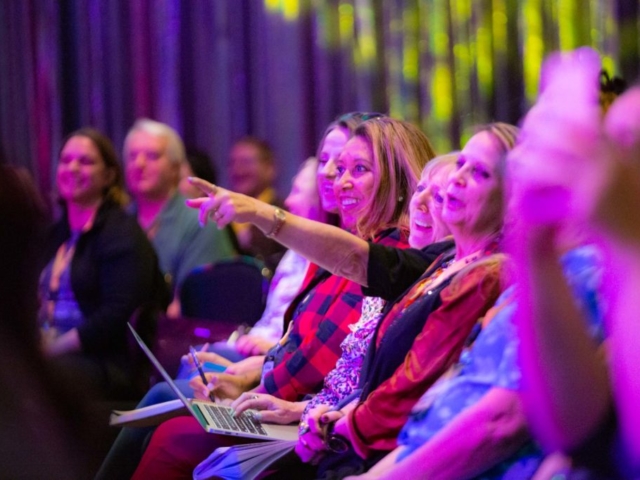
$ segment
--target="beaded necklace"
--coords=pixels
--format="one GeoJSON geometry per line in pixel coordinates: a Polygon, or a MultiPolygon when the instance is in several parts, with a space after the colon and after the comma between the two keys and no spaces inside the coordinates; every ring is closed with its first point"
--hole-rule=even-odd
{"type": "Polygon", "coordinates": [[[400,306],[400,314],[402,314],[418,299],[426,292],[428,295],[432,294],[432,288],[443,282],[436,282],[446,271],[448,278],[454,275],[460,270],[470,264],[482,258],[492,254],[497,250],[498,242],[494,241],[485,249],[476,251],[460,259],[456,259],[455,256],[441,263],[440,265],[432,274],[416,283],[402,303],[396,307],[400,306]]]}

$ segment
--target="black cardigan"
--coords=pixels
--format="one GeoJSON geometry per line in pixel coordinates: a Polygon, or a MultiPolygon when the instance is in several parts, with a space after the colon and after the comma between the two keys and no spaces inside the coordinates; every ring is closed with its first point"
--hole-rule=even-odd
{"type": "MultiPolygon", "coordinates": [[[[103,360],[122,360],[126,357],[127,339],[127,323],[137,307],[154,305],[160,308],[166,307],[167,293],[159,268],[155,251],[135,219],[127,214],[118,206],[110,202],[104,202],[99,209],[92,228],[79,237],[71,266],[71,287],[86,321],[78,329],[82,351],[86,355],[103,360]]],[[[46,263],[53,258],[61,244],[69,239],[71,235],[66,214],[51,228],[44,259],[46,263]]]]}

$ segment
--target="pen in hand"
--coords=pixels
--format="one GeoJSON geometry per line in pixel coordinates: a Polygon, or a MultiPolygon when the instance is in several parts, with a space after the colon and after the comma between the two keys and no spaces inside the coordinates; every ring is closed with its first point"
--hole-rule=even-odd
{"type": "MultiPolygon", "coordinates": [[[[197,353],[193,346],[190,346],[189,349],[192,360],[197,369],[202,380],[205,386],[209,383],[205,375],[204,371],[200,362],[197,357],[196,353],[197,353]]],[[[215,402],[215,400],[213,392],[209,392],[209,397],[212,402],[215,402]]]]}

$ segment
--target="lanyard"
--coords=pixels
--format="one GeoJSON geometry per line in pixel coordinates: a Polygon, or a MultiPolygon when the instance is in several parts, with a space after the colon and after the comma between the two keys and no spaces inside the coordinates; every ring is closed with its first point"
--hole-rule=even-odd
{"type": "Polygon", "coordinates": [[[95,211],[89,218],[79,233],[72,233],[71,238],[62,244],[57,250],[52,267],[49,283],[49,292],[47,308],[47,315],[50,320],[53,320],[54,316],[55,305],[57,300],[61,277],[69,267],[74,256],[77,242],[81,234],[91,229],[95,219],[95,211]]]}

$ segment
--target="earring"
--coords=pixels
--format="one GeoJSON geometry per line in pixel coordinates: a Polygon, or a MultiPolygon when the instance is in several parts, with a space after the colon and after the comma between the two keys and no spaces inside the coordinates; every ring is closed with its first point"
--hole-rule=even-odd
{"type": "Polygon", "coordinates": [[[404,197],[403,196],[399,196],[398,198],[398,202],[402,202],[404,199],[404,197]]]}

